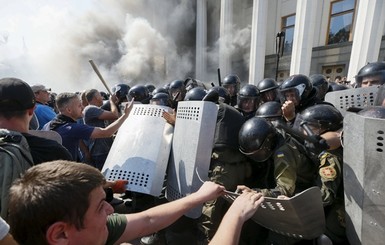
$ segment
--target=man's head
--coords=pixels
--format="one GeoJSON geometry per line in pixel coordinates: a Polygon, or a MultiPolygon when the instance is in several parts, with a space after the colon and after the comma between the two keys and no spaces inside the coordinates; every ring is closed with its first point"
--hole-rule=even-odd
{"type": "Polygon", "coordinates": [[[2,78],[0,81],[0,117],[5,117],[3,118],[9,119],[13,117],[23,117],[26,113],[26,111],[30,111],[31,117],[33,113],[33,109],[35,106],[35,97],[33,92],[28,84],[21,80],[16,78],[2,78]]]}
{"type": "Polygon", "coordinates": [[[300,74],[296,74],[298,75],[293,75],[288,78],[282,83],[280,88],[281,98],[281,102],[288,101],[292,101],[295,105],[297,107],[304,101],[307,99],[311,92],[313,88],[313,86],[310,80],[307,76],[300,74]]]}
{"type": "Polygon", "coordinates": [[[368,64],[361,68],[356,76],[356,81],[357,87],[367,87],[377,85],[381,85],[385,83],[385,62],[371,62],[373,63],[368,63],[368,64]]]}
{"type": "Polygon", "coordinates": [[[82,117],[82,113],[83,107],[82,103],[78,95],[74,93],[62,93],[57,96],[56,100],[56,104],[60,113],[73,119],[74,120],[76,120],[82,117]]]}
{"type": "Polygon", "coordinates": [[[237,96],[238,93],[240,89],[240,86],[241,82],[238,76],[234,74],[230,74],[226,76],[223,81],[223,85],[222,86],[228,90],[231,98],[232,97],[237,96]]]}
{"type": "Polygon", "coordinates": [[[48,103],[50,100],[50,93],[51,89],[45,87],[44,85],[40,84],[34,84],[36,85],[32,85],[31,88],[35,95],[36,101],[41,103],[44,104],[48,103]]]}
{"type": "Polygon", "coordinates": [[[101,94],[98,90],[94,89],[90,89],[90,90],[85,91],[85,95],[86,99],[89,104],[94,105],[99,107],[103,105],[103,98],[101,94]]]}
{"type": "Polygon", "coordinates": [[[105,180],[102,174],[97,169],[85,164],[60,160],[45,163],[34,166],[27,171],[22,178],[18,179],[13,185],[10,190],[9,222],[12,230],[12,234],[19,244],[62,244],[66,243],[81,244],[104,244],[107,238],[108,232],[106,226],[106,220],[108,215],[112,213],[113,209],[105,200],[105,194],[103,187],[105,180]]]}

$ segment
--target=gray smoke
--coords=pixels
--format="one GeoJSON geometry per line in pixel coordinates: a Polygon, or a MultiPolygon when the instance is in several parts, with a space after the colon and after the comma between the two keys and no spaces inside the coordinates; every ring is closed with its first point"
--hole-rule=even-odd
{"type": "Polygon", "coordinates": [[[31,24],[36,28],[35,37],[42,38],[38,46],[29,38],[20,41],[20,55],[10,54],[8,45],[12,35],[0,34],[0,77],[15,76],[23,79],[30,84],[37,83],[42,83],[60,92],[69,91],[79,91],[93,87],[106,91],[89,64],[88,60],[92,58],[110,87],[117,83],[123,82],[132,85],[139,83],[151,83],[157,85],[162,85],[175,79],[183,79],[194,70],[193,61],[195,38],[195,2],[188,0],[170,0],[166,1],[148,0],[112,1],[105,0],[93,2],[92,6],[84,13],[76,15],[71,9],[61,11],[48,7],[40,10],[34,18],[31,24]],[[40,34],[43,29],[47,34],[40,34]]]}

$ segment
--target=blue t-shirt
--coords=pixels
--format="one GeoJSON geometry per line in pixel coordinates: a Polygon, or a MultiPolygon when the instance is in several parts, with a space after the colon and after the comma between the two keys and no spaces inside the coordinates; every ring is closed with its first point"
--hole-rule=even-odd
{"type": "Polygon", "coordinates": [[[52,108],[46,105],[38,103],[35,104],[37,105],[34,111],[39,123],[39,128],[37,129],[41,130],[46,123],[47,123],[56,117],[56,114],[52,108]]]}
{"type": "Polygon", "coordinates": [[[53,130],[57,132],[61,135],[62,139],[62,144],[71,154],[74,160],[76,161],[78,160],[78,156],[79,140],[89,140],[94,129],[95,128],[84,124],[74,123],[65,123],[65,124],[58,127],[53,130]]]}

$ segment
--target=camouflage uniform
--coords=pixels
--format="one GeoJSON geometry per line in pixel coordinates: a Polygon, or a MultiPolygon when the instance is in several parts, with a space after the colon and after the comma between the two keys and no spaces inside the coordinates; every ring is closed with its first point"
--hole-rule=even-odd
{"type": "Polygon", "coordinates": [[[325,233],[335,244],[342,243],[347,241],[345,230],[345,212],[343,183],[342,170],[342,150],[341,148],[334,151],[324,152],[319,155],[319,174],[316,181],[318,186],[321,188],[322,198],[324,206],[326,223],[326,229],[325,233]]]}

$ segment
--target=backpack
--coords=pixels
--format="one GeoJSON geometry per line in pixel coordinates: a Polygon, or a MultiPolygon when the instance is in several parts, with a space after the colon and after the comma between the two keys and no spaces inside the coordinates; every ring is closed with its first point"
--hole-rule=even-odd
{"type": "Polygon", "coordinates": [[[33,160],[28,143],[26,139],[21,133],[4,129],[0,129],[0,212],[1,216],[5,219],[7,218],[9,195],[9,190],[14,180],[20,177],[29,168],[34,165],[33,160]]]}

